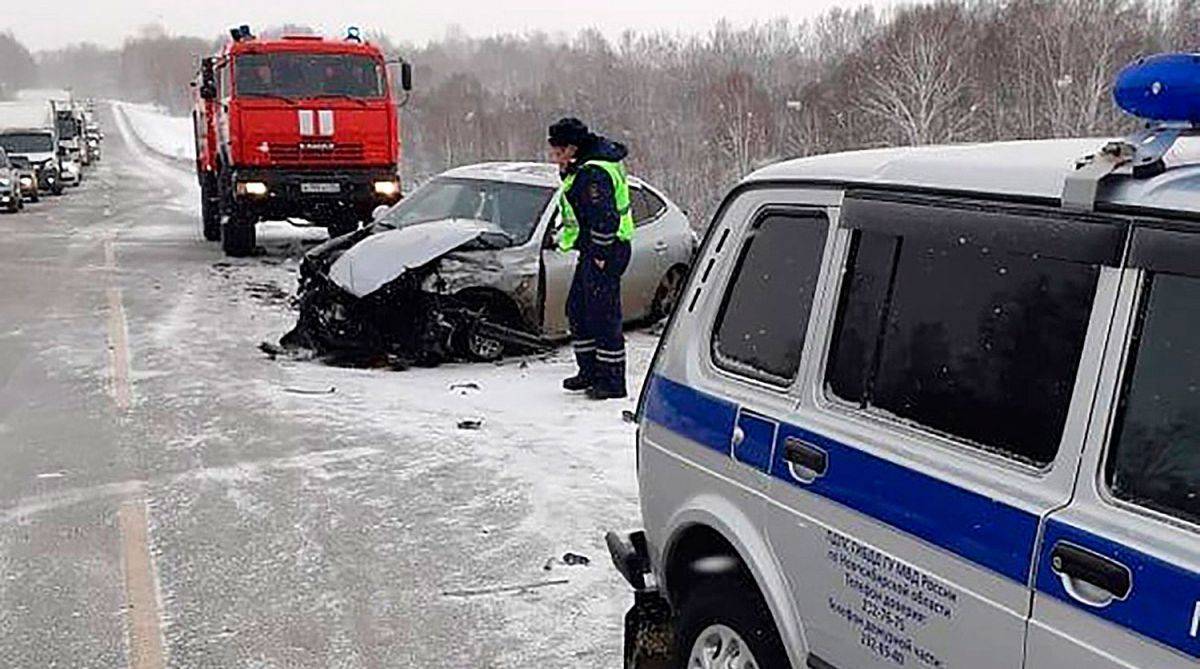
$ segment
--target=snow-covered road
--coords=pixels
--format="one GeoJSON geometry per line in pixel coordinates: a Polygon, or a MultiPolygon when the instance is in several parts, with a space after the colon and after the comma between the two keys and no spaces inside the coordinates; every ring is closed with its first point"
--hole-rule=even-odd
{"type": "MultiPolygon", "coordinates": [[[[191,126],[144,108],[123,107],[104,119],[109,128],[105,164],[67,206],[0,223],[20,243],[0,257],[0,281],[28,291],[0,301],[4,313],[21,314],[23,322],[0,324],[0,365],[7,409],[0,416],[0,458],[14,465],[0,472],[0,628],[0,657],[17,658],[17,666],[133,666],[146,633],[133,631],[139,619],[159,625],[164,667],[620,667],[622,617],[630,595],[607,559],[602,532],[638,524],[632,427],[620,416],[634,401],[599,403],[561,393],[558,382],[573,371],[568,352],[492,365],[453,365],[402,372],[336,368],[309,362],[269,360],[256,346],[285,332],[296,318],[290,304],[299,254],[325,233],[273,223],[259,239],[267,254],[231,262],[199,237],[194,179],[176,158],[186,158],[191,126]],[[130,559],[130,504],[144,504],[149,577],[142,584],[130,559]],[[128,409],[114,401],[114,347],[127,347],[128,409]],[[128,608],[144,585],[154,614],[142,619],[128,608]],[[28,277],[28,258],[44,258],[45,284],[28,277]],[[591,559],[585,566],[562,564],[568,551],[591,559]],[[478,430],[459,428],[467,420],[482,422],[478,430]]],[[[653,336],[630,333],[630,386],[636,390],[653,353],[653,336]]]]}

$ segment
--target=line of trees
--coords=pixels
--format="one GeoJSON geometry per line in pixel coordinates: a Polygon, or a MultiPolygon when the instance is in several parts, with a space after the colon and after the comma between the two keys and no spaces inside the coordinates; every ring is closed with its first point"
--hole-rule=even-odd
{"type": "MultiPolygon", "coordinates": [[[[1195,49],[1200,32],[1200,0],[945,0],[892,10],[838,9],[806,22],[775,21],[738,30],[723,22],[702,36],[630,31],[613,40],[591,30],[567,39],[536,33],[475,39],[451,29],[443,39],[418,47],[375,35],[370,38],[414,63],[417,87],[403,112],[406,180],[414,183],[453,165],[497,159],[538,159],[543,155],[545,126],[561,115],[576,115],[632,147],[631,169],[661,186],[703,223],[729,185],[757,166],[784,158],[867,147],[1084,135],[1108,135],[1132,127],[1110,104],[1110,83],[1120,66],[1147,52],[1195,49]]],[[[213,51],[221,41],[172,36],[159,29],[146,29],[114,51],[86,45],[35,55],[41,83],[91,94],[157,102],[177,113],[187,113],[196,56],[213,51]]],[[[0,34],[0,84],[11,88],[29,85],[5,55],[20,44],[0,34]]]]}

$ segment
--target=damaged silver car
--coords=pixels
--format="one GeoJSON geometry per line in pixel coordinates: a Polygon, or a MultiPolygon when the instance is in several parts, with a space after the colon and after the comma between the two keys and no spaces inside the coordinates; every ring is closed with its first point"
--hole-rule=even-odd
{"type": "MultiPolygon", "coordinates": [[[[557,204],[558,173],[552,165],[532,163],[489,163],[456,168],[440,175],[382,214],[367,228],[326,242],[307,253],[300,268],[300,319],[282,343],[326,354],[347,353],[386,354],[410,364],[434,364],[451,359],[491,361],[510,353],[541,349],[569,336],[565,307],[577,254],[558,252],[555,241],[560,223],[557,204]]],[[[637,226],[630,263],[623,280],[623,309],[626,322],[652,322],[669,314],[679,300],[697,240],[685,214],[660,192],[636,178],[630,178],[632,209],[637,226]]]]}

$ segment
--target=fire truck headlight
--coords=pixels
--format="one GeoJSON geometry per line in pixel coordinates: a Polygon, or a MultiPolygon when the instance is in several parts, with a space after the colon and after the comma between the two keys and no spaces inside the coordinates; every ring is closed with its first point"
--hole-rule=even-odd
{"type": "Polygon", "coordinates": [[[400,189],[398,182],[394,181],[376,181],[374,184],[374,190],[376,194],[388,197],[394,197],[399,193],[400,189]]]}
{"type": "Polygon", "coordinates": [[[264,196],[268,194],[268,188],[266,184],[262,182],[252,181],[247,182],[242,182],[237,185],[238,192],[242,194],[258,197],[264,196]]]}

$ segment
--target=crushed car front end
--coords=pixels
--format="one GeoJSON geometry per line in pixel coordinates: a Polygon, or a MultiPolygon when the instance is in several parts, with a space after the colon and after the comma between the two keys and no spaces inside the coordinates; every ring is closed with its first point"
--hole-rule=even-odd
{"type": "Polygon", "coordinates": [[[537,349],[544,345],[531,324],[537,292],[537,263],[513,261],[521,250],[489,248],[469,226],[448,222],[438,231],[439,224],[431,224],[430,230],[452,234],[417,235],[413,231],[365,230],[332,240],[308,252],[300,266],[299,317],[296,327],[280,342],[286,346],[309,349],[322,356],[362,361],[385,359],[396,365],[432,365],[453,359],[495,360],[508,351],[537,349]],[[394,241],[376,234],[398,236],[394,241]]]}

